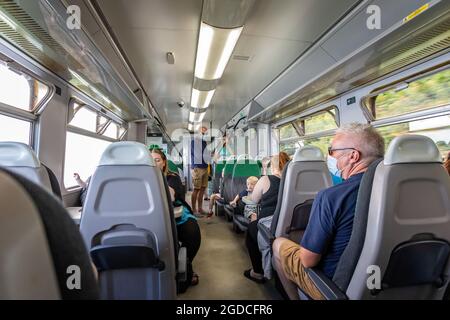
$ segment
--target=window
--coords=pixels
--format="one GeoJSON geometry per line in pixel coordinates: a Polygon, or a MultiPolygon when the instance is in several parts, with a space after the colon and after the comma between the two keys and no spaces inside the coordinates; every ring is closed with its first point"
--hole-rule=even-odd
{"type": "Polygon", "coordinates": [[[304,135],[310,135],[318,133],[336,129],[338,128],[338,124],[337,109],[334,107],[301,119],[296,122],[298,126],[304,135]]]}
{"type": "Polygon", "coordinates": [[[119,135],[119,125],[113,122],[112,121],[106,129],[105,133],[102,133],[106,136],[113,139],[117,139],[119,135]]]}
{"type": "Polygon", "coordinates": [[[433,108],[450,104],[450,69],[444,70],[410,82],[405,82],[398,84],[393,88],[378,94],[376,92],[365,99],[365,110],[371,120],[377,120],[394,117],[419,111],[427,110],[433,108]]]}
{"type": "Polygon", "coordinates": [[[83,181],[90,177],[94,172],[106,147],[111,143],[120,140],[124,136],[127,130],[125,126],[115,122],[102,113],[76,100],[72,100],[69,110],[69,116],[67,129],[64,174],[64,184],[66,188],[76,187],[77,183],[73,177],[73,173],[78,173],[83,181]]]}
{"type": "Polygon", "coordinates": [[[295,153],[295,152],[299,147],[298,142],[293,142],[291,143],[286,143],[280,144],[280,152],[286,152],[289,156],[293,156],[295,153]]]}
{"type": "Polygon", "coordinates": [[[102,154],[106,148],[111,142],[71,132],[67,132],[66,141],[65,166],[64,171],[64,183],[66,188],[74,187],[78,185],[73,177],[73,173],[78,173],[83,181],[90,177],[94,172],[98,164],[102,154]]]}
{"type": "Polygon", "coordinates": [[[19,142],[27,144],[30,144],[31,128],[31,122],[18,119],[0,114],[0,141],[8,141],[19,142]]]}
{"type": "Polygon", "coordinates": [[[397,136],[405,134],[417,134],[426,136],[432,139],[436,144],[440,151],[443,158],[445,157],[450,150],[450,115],[445,115],[421,120],[417,120],[403,123],[390,125],[379,127],[377,129],[384,138],[387,147],[392,140],[397,136]]]}
{"type": "Polygon", "coordinates": [[[294,154],[297,148],[307,145],[313,145],[318,147],[323,151],[326,156],[328,147],[332,138],[332,131],[339,127],[339,119],[337,107],[333,106],[324,110],[302,118],[280,129],[280,151],[284,151],[290,155],[294,154]],[[284,134],[281,133],[284,128],[290,128],[285,130],[284,134]]]}
{"type": "Polygon", "coordinates": [[[49,87],[46,85],[28,76],[11,70],[7,67],[3,65],[0,65],[0,89],[0,102],[7,105],[20,109],[28,111],[33,111],[49,94],[49,87]]]}
{"type": "Polygon", "coordinates": [[[326,155],[328,154],[328,148],[331,144],[331,141],[333,137],[333,135],[328,135],[330,136],[326,136],[315,138],[310,138],[302,140],[299,143],[301,147],[308,145],[316,146],[317,147],[326,155]]]}
{"type": "Polygon", "coordinates": [[[299,136],[292,124],[289,124],[279,128],[279,138],[281,141],[284,140],[294,138],[299,136]]]}

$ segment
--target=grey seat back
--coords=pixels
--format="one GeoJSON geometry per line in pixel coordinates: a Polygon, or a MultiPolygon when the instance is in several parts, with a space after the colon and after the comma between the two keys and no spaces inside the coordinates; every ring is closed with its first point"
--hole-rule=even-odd
{"type": "MultiPolygon", "coordinates": [[[[298,234],[291,234],[291,225],[293,221],[293,215],[296,207],[310,200],[314,199],[319,191],[332,186],[332,180],[323,154],[319,148],[312,146],[306,146],[297,150],[292,160],[289,164],[285,174],[283,190],[281,201],[281,205],[278,217],[273,220],[271,229],[275,231],[275,237],[294,237],[298,234]]],[[[291,239],[297,242],[298,239],[291,239]]]]}
{"type": "Polygon", "coordinates": [[[0,236],[0,299],[98,299],[98,288],[90,260],[77,227],[56,197],[49,193],[40,186],[17,174],[10,171],[0,169],[0,236]]]}
{"type": "Polygon", "coordinates": [[[40,162],[34,151],[26,144],[15,142],[0,142],[0,165],[15,173],[19,174],[52,192],[52,185],[47,170],[40,162]]]}
{"type": "Polygon", "coordinates": [[[134,142],[118,142],[110,145],[103,154],[100,163],[91,179],[82,213],[80,228],[86,245],[100,272],[101,296],[108,299],[174,299],[176,295],[176,233],[171,205],[168,200],[166,184],[161,171],[154,164],[145,145],[134,142]]]}
{"type": "Polygon", "coordinates": [[[378,164],[374,176],[368,212],[367,225],[363,248],[351,280],[347,289],[347,296],[352,299],[441,299],[448,284],[449,271],[450,209],[450,180],[441,163],[439,151],[433,141],[428,137],[416,135],[406,135],[395,138],[388,148],[384,161],[378,164]],[[380,270],[379,278],[380,286],[367,288],[368,271],[375,268],[380,270]]]}

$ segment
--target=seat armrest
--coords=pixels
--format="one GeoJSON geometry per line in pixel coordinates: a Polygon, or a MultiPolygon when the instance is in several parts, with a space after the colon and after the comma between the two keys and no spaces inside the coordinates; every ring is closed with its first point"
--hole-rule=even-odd
{"type": "Polygon", "coordinates": [[[324,297],[327,300],[349,300],[345,293],[342,292],[333,281],[328,278],[322,271],[317,268],[307,268],[306,271],[309,277],[314,284],[324,297]]]}
{"type": "Polygon", "coordinates": [[[178,252],[178,262],[177,279],[181,282],[185,282],[187,279],[187,251],[186,247],[181,247],[178,252]]]}

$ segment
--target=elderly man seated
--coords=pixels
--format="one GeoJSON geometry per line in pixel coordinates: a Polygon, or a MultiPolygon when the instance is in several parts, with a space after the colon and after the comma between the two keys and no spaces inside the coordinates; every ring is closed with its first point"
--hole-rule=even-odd
{"type": "Polygon", "coordinates": [[[319,267],[331,280],[333,276],[340,258],[349,241],[351,235],[358,191],[363,174],[372,162],[384,155],[384,141],[380,134],[370,125],[353,123],[338,130],[329,147],[330,160],[335,161],[340,174],[345,181],[340,184],[320,191],[314,201],[309,222],[300,245],[285,238],[277,238],[273,244],[273,250],[274,262],[280,279],[290,299],[298,299],[296,285],[313,299],[323,299],[322,295],[309,278],[305,270],[306,268],[319,267]]]}

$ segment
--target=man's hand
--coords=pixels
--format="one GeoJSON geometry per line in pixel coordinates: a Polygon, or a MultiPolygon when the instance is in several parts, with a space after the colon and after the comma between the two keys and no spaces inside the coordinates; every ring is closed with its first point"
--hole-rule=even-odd
{"type": "Polygon", "coordinates": [[[250,216],[250,221],[252,222],[257,220],[257,214],[256,213],[252,213],[250,216]]]}
{"type": "Polygon", "coordinates": [[[234,201],[231,201],[229,204],[231,205],[229,206],[236,207],[237,205],[238,204],[234,201]]]}

